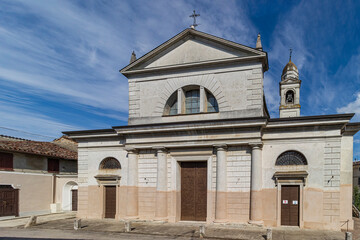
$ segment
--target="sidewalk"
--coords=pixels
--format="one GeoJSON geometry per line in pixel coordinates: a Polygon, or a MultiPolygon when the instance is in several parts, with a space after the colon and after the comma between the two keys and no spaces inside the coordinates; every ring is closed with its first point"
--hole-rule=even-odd
{"type": "MultiPolygon", "coordinates": [[[[68,219],[74,219],[77,213],[73,212],[67,212],[65,213],[60,213],[50,214],[38,215],[37,218],[37,223],[39,223],[39,224],[57,220],[68,219]]],[[[24,226],[28,221],[30,217],[31,216],[26,216],[28,217],[17,217],[9,219],[1,220],[0,223],[0,228],[11,227],[17,227],[24,226]]]]}
{"type": "MultiPolygon", "coordinates": [[[[24,231],[23,227],[29,219],[16,219],[5,221],[0,221],[0,227],[7,227],[8,229],[2,228],[2,232],[7,231],[11,233],[15,228],[18,233],[28,231],[34,231],[48,233],[51,238],[55,232],[60,231],[76,235],[79,237],[84,236],[86,240],[99,235],[104,236],[104,239],[109,239],[113,236],[119,239],[131,239],[143,239],[157,239],[192,239],[199,238],[199,227],[203,224],[196,222],[187,222],[171,223],[144,221],[136,221],[131,224],[132,229],[131,233],[125,233],[124,222],[110,219],[92,220],[82,219],[82,229],[76,231],[72,228],[75,218],[75,213],[64,213],[60,214],[51,214],[38,217],[38,224],[24,231]]],[[[205,239],[232,239],[255,240],[264,240],[266,232],[265,228],[244,224],[243,225],[237,224],[210,224],[206,226],[205,239]]],[[[306,239],[317,240],[345,240],[344,232],[340,232],[316,230],[305,230],[294,227],[282,227],[278,228],[273,228],[273,240],[302,240],[306,239]]],[[[353,239],[360,239],[360,219],[355,219],[355,229],[353,239]]]]}
{"type": "MultiPolygon", "coordinates": [[[[186,237],[190,239],[197,238],[199,237],[199,228],[201,224],[188,222],[171,223],[153,222],[147,222],[133,222],[131,225],[132,229],[131,234],[155,235],[160,236],[167,236],[173,238],[186,237]]],[[[228,239],[265,240],[264,235],[266,235],[266,229],[259,227],[248,225],[241,225],[227,224],[225,225],[211,224],[206,226],[206,238],[211,239],[228,239]]],[[[296,240],[312,239],[313,240],[345,240],[344,233],[340,232],[312,230],[301,230],[297,228],[287,227],[273,228],[273,239],[296,240]]],[[[125,233],[124,222],[106,219],[104,220],[82,220],[82,228],[76,232],[96,232],[119,233],[125,233]]],[[[33,227],[35,229],[50,229],[73,230],[73,218],[44,223],[33,227]]]]}

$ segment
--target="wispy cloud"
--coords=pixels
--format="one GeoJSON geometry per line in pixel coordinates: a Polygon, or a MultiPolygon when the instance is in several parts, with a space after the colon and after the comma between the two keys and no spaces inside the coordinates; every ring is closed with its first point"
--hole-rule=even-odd
{"type": "MultiPolygon", "coordinates": [[[[68,129],[69,118],[74,116],[74,110],[68,113],[66,109],[81,109],[91,115],[94,121],[112,122],[116,126],[118,121],[125,123],[127,118],[128,102],[128,87],[126,78],[120,75],[118,70],[127,64],[132,50],[136,51],[139,57],[190,25],[192,21],[189,17],[193,9],[198,9],[202,15],[199,30],[246,44],[255,44],[256,29],[238,2],[229,0],[225,6],[222,1],[151,1],[110,1],[106,2],[92,1],[15,1],[5,1],[1,3],[7,7],[0,8],[0,37],[2,41],[0,48],[0,82],[4,91],[17,93],[17,105],[7,109],[0,109],[4,117],[2,124],[11,124],[15,128],[23,128],[23,122],[14,120],[23,107],[28,115],[32,113],[38,117],[27,117],[28,124],[34,132],[40,131],[34,124],[42,119],[48,123],[54,120],[41,110],[50,109],[49,102],[53,102],[65,115],[53,123],[68,129]],[[31,105],[31,98],[37,98],[44,103],[41,109],[31,105]]],[[[84,119],[82,128],[90,128],[87,117],[78,114],[77,118],[84,119]]],[[[0,102],[9,100],[6,96],[0,96],[0,102]]],[[[51,132],[47,127],[40,130],[51,132]]],[[[12,96],[13,104],[16,99],[12,96]]],[[[52,109],[54,116],[56,111],[52,109]]]]}
{"type": "Polygon", "coordinates": [[[141,56],[191,25],[192,21],[189,17],[194,8],[201,14],[198,30],[250,46],[255,46],[257,32],[262,31],[264,50],[268,52],[270,69],[265,75],[264,85],[267,103],[272,117],[278,116],[279,98],[278,84],[280,80],[282,69],[288,61],[289,48],[293,48],[293,60],[298,67],[302,81],[301,102],[303,115],[326,114],[337,112],[358,111],[359,97],[359,77],[360,47],[358,5],[336,1],[303,1],[293,2],[284,7],[283,2],[274,3],[261,2],[254,4],[241,1],[214,1],[210,0],[194,1],[169,1],[165,0],[149,1],[50,1],[2,0],[0,11],[0,86],[1,117],[0,124],[52,136],[59,135],[61,130],[96,128],[105,128],[114,125],[126,124],[128,107],[128,80],[117,71],[127,65],[132,51],[141,56]],[[261,14],[268,14],[274,24],[272,28],[264,28],[265,23],[259,20],[261,14]],[[256,9],[267,9],[259,14],[256,9]]]}

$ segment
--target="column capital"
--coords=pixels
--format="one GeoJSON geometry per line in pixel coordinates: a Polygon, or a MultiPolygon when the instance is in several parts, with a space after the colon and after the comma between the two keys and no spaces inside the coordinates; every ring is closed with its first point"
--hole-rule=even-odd
{"type": "Polygon", "coordinates": [[[261,149],[263,147],[263,143],[261,142],[252,142],[254,143],[249,143],[249,146],[253,149],[261,149]]]}
{"type": "Polygon", "coordinates": [[[138,149],[137,149],[133,147],[125,147],[124,149],[129,153],[135,154],[138,153],[138,149]]]}
{"type": "Polygon", "coordinates": [[[222,150],[226,151],[224,150],[226,150],[228,146],[225,144],[214,144],[213,147],[217,149],[216,150],[220,151],[219,150],[221,151],[222,150]]]}
{"type": "Polygon", "coordinates": [[[163,146],[156,146],[151,148],[154,150],[156,150],[157,153],[167,153],[168,151],[168,149],[163,146]]]}

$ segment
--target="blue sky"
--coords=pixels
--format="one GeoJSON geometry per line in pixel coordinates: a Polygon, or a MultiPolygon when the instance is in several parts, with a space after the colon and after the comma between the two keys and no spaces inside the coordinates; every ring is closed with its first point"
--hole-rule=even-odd
{"type": "MultiPolygon", "coordinates": [[[[51,140],[61,135],[61,131],[106,128],[113,126],[126,124],[128,105],[128,84],[126,78],[117,71],[127,65],[132,51],[141,56],[191,25],[192,21],[189,16],[195,8],[200,14],[198,30],[253,47],[255,46],[257,33],[261,32],[263,48],[268,52],[270,69],[265,74],[264,84],[267,103],[272,117],[278,117],[279,96],[278,88],[282,69],[288,61],[289,47],[293,49],[293,61],[298,67],[302,82],[301,93],[302,115],[317,115],[353,112],[357,114],[352,121],[360,121],[360,1],[354,1],[214,1],[170,1],[166,0],[140,1],[28,1],[0,0],[0,133],[15,136],[40,140],[51,140]]],[[[360,158],[360,134],[356,134],[354,151],[356,158],[360,158]]]]}

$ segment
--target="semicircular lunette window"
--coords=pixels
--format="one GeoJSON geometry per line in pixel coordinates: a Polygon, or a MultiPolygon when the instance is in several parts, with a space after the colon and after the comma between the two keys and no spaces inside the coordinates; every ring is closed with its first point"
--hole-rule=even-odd
{"type": "Polygon", "coordinates": [[[100,170],[105,169],[103,170],[108,169],[121,169],[121,167],[120,163],[117,159],[112,157],[108,157],[101,161],[99,168],[100,170]]]}
{"type": "Polygon", "coordinates": [[[307,161],[305,157],[302,153],[295,151],[288,151],[284,152],[277,158],[275,166],[276,165],[280,166],[293,165],[307,165],[307,161]]]}
{"type": "Polygon", "coordinates": [[[218,104],[216,99],[211,93],[207,91],[206,93],[207,99],[207,112],[219,112],[219,109],[218,104]]]}
{"type": "Polygon", "coordinates": [[[167,101],[164,111],[164,114],[167,115],[174,115],[178,114],[178,106],[177,95],[177,91],[173,93],[167,101]]]}

